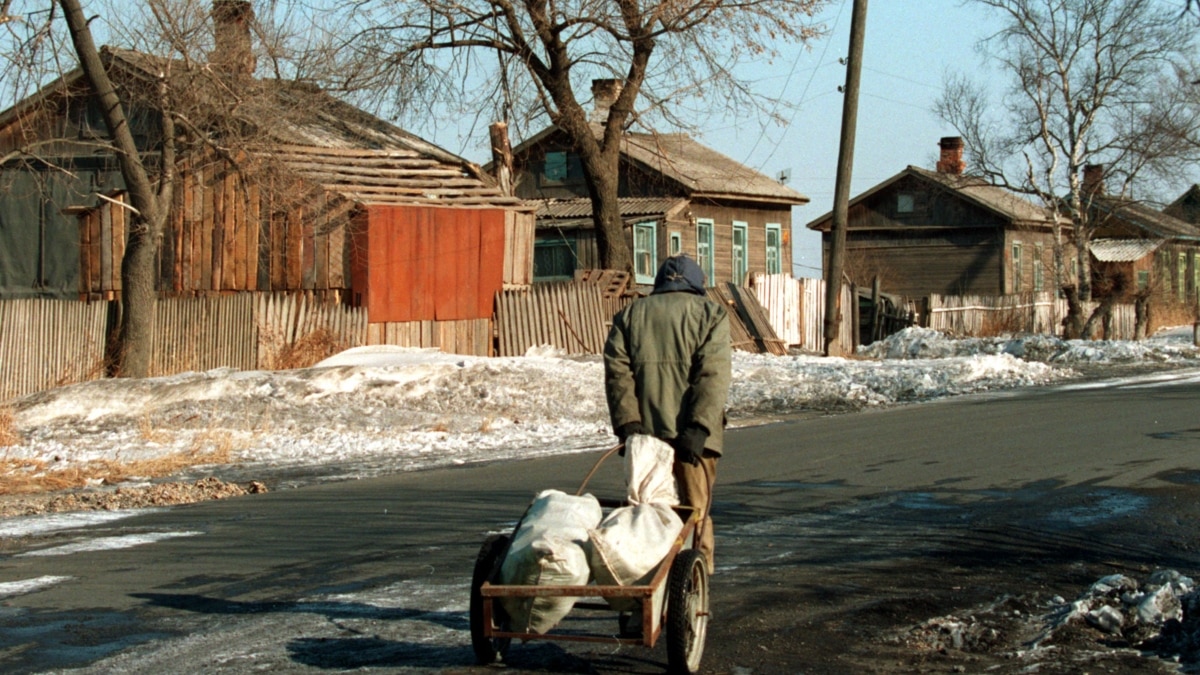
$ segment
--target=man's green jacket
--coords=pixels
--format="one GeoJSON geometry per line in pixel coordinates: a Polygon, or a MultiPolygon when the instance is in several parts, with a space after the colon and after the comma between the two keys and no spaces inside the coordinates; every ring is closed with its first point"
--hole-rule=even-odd
{"type": "Polygon", "coordinates": [[[702,296],[686,292],[655,293],[635,301],[615,315],[604,349],[606,395],[614,430],[630,422],[640,421],[651,434],[665,440],[673,439],[690,424],[700,425],[709,433],[705,448],[720,454],[723,448],[725,410],[731,378],[731,346],[729,320],[726,309],[702,296]]]}

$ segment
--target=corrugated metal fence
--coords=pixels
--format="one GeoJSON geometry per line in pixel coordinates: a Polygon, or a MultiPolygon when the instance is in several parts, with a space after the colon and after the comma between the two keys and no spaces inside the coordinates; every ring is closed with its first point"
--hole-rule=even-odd
{"type": "Polygon", "coordinates": [[[46,299],[19,299],[0,302],[0,401],[52,387],[96,378],[103,374],[107,303],[91,303],[46,299]]]}

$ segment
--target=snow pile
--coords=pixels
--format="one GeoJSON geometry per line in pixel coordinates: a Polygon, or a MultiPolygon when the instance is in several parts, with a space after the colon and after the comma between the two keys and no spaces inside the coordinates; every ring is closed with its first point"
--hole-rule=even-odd
{"type": "Polygon", "coordinates": [[[1200,358],[1200,349],[1180,340],[1152,339],[1140,342],[1064,340],[1050,335],[1023,335],[982,338],[949,339],[938,330],[911,326],[881,341],[859,348],[858,355],[880,359],[915,359],[948,358],[984,354],[1005,354],[1025,360],[1066,365],[1078,363],[1125,363],[1137,361],[1164,361],[1200,358]]]}
{"type": "MultiPolygon", "coordinates": [[[[596,450],[614,445],[603,390],[603,366],[599,356],[568,357],[546,347],[517,358],[464,357],[426,349],[375,346],[350,349],[311,368],[286,371],[242,371],[223,369],[158,378],[97,380],[40,392],[11,403],[17,443],[3,449],[9,460],[42,462],[55,471],[99,461],[133,462],[171,455],[228,452],[250,479],[266,471],[292,476],[288,480],[345,479],[438,466],[596,450]]],[[[952,339],[934,330],[911,328],[864,349],[853,359],[735,353],[728,414],[733,426],[749,424],[760,417],[804,411],[840,411],[924,401],[950,396],[1052,383],[1075,375],[1071,364],[1165,359],[1185,364],[1199,357],[1187,331],[1138,343],[1067,342],[1044,336],[986,339],[952,339]]]]}
{"type": "Polygon", "coordinates": [[[1097,581],[1075,601],[1068,603],[1056,597],[1057,606],[1046,619],[1047,628],[1033,644],[1035,648],[1050,639],[1059,628],[1073,621],[1083,621],[1107,634],[1121,636],[1131,644],[1140,644],[1157,637],[1166,626],[1180,624],[1184,616],[1184,603],[1195,605],[1200,597],[1194,594],[1195,582],[1174,570],[1160,570],[1153,572],[1141,585],[1134,579],[1122,574],[1109,575],[1097,581]]]}

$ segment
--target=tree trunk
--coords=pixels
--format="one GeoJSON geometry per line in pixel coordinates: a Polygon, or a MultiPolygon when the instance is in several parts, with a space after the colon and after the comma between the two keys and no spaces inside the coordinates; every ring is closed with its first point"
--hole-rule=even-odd
{"type": "Polygon", "coordinates": [[[601,268],[633,272],[633,259],[631,247],[620,211],[618,184],[619,156],[616,152],[604,152],[599,158],[580,157],[590,168],[585,174],[593,208],[593,217],[601,268]]]}
{"type": "Polygon", "coordinates": [[[1080,339],[1083,333],[1085,321],[1083,314],[1083,308],[1077,288],[1073,285],[1068,285],[1062,288],[1068,304],[1068,314],[1063,320],[1063,339],[1080,339]]]}
{"type": "Polygon", "coordinates": [[[122,298],[124,305],[123,319],[118,335],[119,343],[117,375],[121,376],[144,377],[149,375],[155,334],[157,292],[154,287],[156,243],[157,239],[146,234],[152,226],[139,217],[134,222],[122,263],[122,298]]]}
{"type": "Polygon", "coordinates": [[[107,73],[78,0],[59,0],[78,60],[102,112],[132,205],[134,217],[121,266],[124,304],[114,371],[122,376],[143,377],[148,375],[153,345],[156,298],[154,286],[156,249],[166,222],[167,210],[164,206],[171,203],[175,155],[174,122],[166,110],[162,110],[163,143],[158,192],[149,177],[131,130],[120,98],[107,73]]]}

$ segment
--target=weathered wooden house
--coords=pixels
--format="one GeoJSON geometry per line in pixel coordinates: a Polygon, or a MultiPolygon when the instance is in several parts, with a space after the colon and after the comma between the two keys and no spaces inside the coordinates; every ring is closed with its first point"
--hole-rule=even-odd
{"type": "MultiPolygon", "coordinates": [[[[791,207],[808,203],[806,196],[682,134],[625,133],[622,139],[619,185],[621,215],[625,221],[634,257],[636,284],[651,284],[660,262],[668,256],[683,253],[694,257],[705,271],[710,285],[725,282],[744,283],[749,273],[791,272],[791,207]]],[[[578,271],[600,266],[591,209],[580,160],[558,128],[551,126],[512,148],[515,195],[538,203],[534,272],[535,280],[571,279],[578,271]]],[[[620,93],[617,80],[593,81],[593,127],[599,136],[608,109],[620,93]]]]}
{"type": "MultiPolygon", "coordinates": [[[[252,88],[261,109],[216,120],[208,127],[212,150],[197,142],[180,158],[170,222],[160,247],[158,288],[165,297],[252,292],[301,292],[368,309],[371,342],[389,342],[404,333],[438,330],[440,324],[468,321],[469,340],[490,344],[495,294],[505,287],[529,285],[532,271],[533,206],[501,192],[478,166],[309,86],[256,80],[246,72],[237,84],[252,88]],[[221,129],[227,125],[256,131],[238,146],[222,148],[221,129]]],[[[120,269],[128,221],[122,179],[109,152],[97,147],[107,135],[81,73],[73,72],[0,115],[0,153],[36,150],[0,167],[7,190],[0,190],[0,297],[43,296],[119,299],[120,269]]],[[[129,51],[104,48],[102,56],[118,87],[151,76],[165,61],[129,51]]],[[[159,109],[134,104],[128,113],[149,163],[156,161],[160,138],[159,109]]],[[[248,13],[249,2],[217,0],[216,9],[229,5],[248,13]]],[[[243,14],[234,39],[250,43],[243,14]]]]}
{"type": "MultiPolygon", "coordinates": [[[[932,294],[962,295],[996,295],[1053,290],[1053,222],[1042,207],[978,178],[963,173],[962,139],[950,136],[940,140],[941,156],[935,172],[912,165],[850,200],[846,235],[845,272],[856,284],[868,286],[878,277],[885,291],[914,299],[932,294]]],[[[821,232],[824,264],[828,265],[831,241],[832,212],[808,222],[809,229],[821,232]]]]}
{"type": "Polygon", "coordinates": [[[1096,229],[1090,248],[1094,264],[1093,275],[1098,288],[1104,289],[1105,279],[1120,274],[1126,278],[1126,291],[1141,291],[1151,288],[1157,290],[1159,298],[1181,303],[1196,303],[1200,286],[1200,266],[1197,255],[1200,250],[1200,226],[1186,219],[1199,213],[1188,200],[1195,187],[1162,212],[1140,202],[1104,195],[1102,180],[1102,166],[1086,166],[1084,183],[1099,188],[1092,200],[1092,216],[1096,229]]]}

